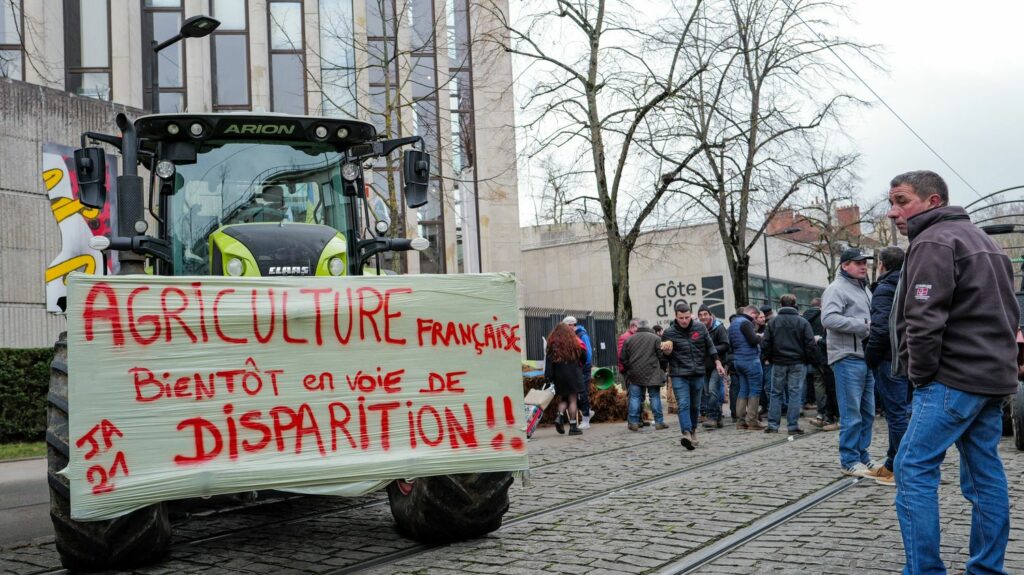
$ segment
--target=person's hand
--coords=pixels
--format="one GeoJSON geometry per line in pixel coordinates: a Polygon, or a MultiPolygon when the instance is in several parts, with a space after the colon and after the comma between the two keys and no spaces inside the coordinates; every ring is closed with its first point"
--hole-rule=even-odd
{"type": "Polygon", "coordinates": [[[726,375],[726,371],[721,362],[716,360],[716,369],[721,378],[725,378],[726,375]]]}
{"type": "Polygon", "coordinates": [[[661,344],[661,349],[663,353],[668,354],[673,350],[673,343],[670,341],[663,341],[661,344]]]}
{"type": "Polygon", "coordinates": [[[815,335],[814,337],[814,341],[815,343],[819,343],[821,341],[822,337],[819,335],[815,335]]]}

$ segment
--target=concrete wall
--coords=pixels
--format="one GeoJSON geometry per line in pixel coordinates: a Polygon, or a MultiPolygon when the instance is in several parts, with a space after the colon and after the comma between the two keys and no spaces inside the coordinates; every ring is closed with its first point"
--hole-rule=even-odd
{"type": "MultiPolygon", "coordinates": [[[[635,316],[664,324],[672,320],[674,303],[682,299],[695,306],[705,303],[720,306],[718,316],[728,317],[735,309],[731,280],[724,251],[715,226],[708,224],[644,233],[632,255],[630,266],[630,292],[635,316]]],[[[576,224],[556,226],[540,226],[521,229],[523,252],[523,297],[526,307],[562,308],[612,311],[614,307],[609,259],[602,226],[576,224]]],[[[773,280],[824,288],[827,282],[827,274],[822,265],[789,255],[800,250],[799,244],[777,238],[768,238],[771,276],[773,280]]],[[[750,274],[756,276],[764,276],[764,255],[760,244],[751,254],[750,274]]]]}
{"type": "Polygon", "coordinates": [[[45,312],[45,269],[59,252],[61,242],[58,227],[52,215],[42,177],[42,147],[45,142],[78,147],[82,131],[118,132],[113,120],[118,112],[124,111],[139,116],[139,111],[27,83],[0,79],[0,215],[0,347],[50,347],[64,328],[64,319],[45,312]]]}

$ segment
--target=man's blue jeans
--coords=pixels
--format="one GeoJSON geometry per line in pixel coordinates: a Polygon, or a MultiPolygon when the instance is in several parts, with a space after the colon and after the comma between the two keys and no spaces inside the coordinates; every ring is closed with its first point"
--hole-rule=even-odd
{"type": "Polygon", "coordinates": [[[659,386],[643,386],[632,384],[629,387],[628,418],[627,416],[628,423],[635,424],[639,424],[641,411],[644,399],[644,393],[648,395],[652,411],[656,425],[664,422],[659,386]]]}
{"type": "Polygon", "coordinates": [[[875,387],[877,398],[884,411],[888,429],[888,451],[885,465],[892,472],[896,453],[907,428],[910,414],[909,389],[910,385],[905,376],[892,376],[890,373],[891,361],[882,361],[874,372],[876,382],[875,387]]]}
{"type": "Polygon", "coordinates": [[[938,492],[941,475],[940,466],[949,447],[955,443],[960,454],[960,484],[963,495],[972,504],[972,516],[966,572],[974,574],[1005,574],[1004,561],[1009,532],[1009,502],[1006,476],[998,451],[1001,429],[1001,398],[973,394],[950,388],[937,381],[914,390],[911,420],[896,457],[895,474],[897,488],[896,505],[906,556],[905,575],[946,574],[945,567],[940,557],[940,524],[938,492]]]}
{"type": "Polygon", "coordinates": [[[692,376],[671,376],[673,389],[678,405],[678,416],[681,432],[692,432],[697,419],[701,393],[704,383],[703,375],[694,375],[692,376]]]}
{"type": "MultiPolygon", "coordinates": [[[[738,399],[747,399],[753,397],[759,397],[761,393],[762,371],[761,364],[758,359],[755,359],[746,361],[736,360],[734,377],[738,379],[739,388],[738,399]]],[[[744,417],[744,414],[738,414],[738,417],[744,417]]]]}
{"type": "Polygon", "coordinates": [[[866,464],[870,462],[868,451],[871,442],[873,422],[875,414],[874,393],[874,379],[863,359],[852,357],[848,357],[831,364],[834,373],[840,420],[839,441],[840,463],[845,470],[860,462],[866,464]]]}
{"type": "Polygon", "coordinates": [[[781,411],[788,390],[788,405],[787,418],[788,430],[793,431],[799,428],[799,416],[802,405],[799,399],[803,397],[803,388],[806,378],[806,365],[802,364],[794,365],[774,365],[772,372],[772,386],[769,405],[768,424],[769,429],[778,430],[780,425],[781,411]]]}
{"type": "Polygon", "coordinates": [[[702,403],[704,403],[703,396],[707,396],[706,405],[706,414],[709,419],[716,421],[720,421],[723,417],[722,406],[725,393],[724,381],[715,368],[706,373],[704,393],[702,397],[702,403]]]}

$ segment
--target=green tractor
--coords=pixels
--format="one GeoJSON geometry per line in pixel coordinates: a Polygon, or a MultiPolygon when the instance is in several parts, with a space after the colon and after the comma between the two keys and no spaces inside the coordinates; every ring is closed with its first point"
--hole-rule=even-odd
{"type": "MultiPolygon", "coordinates": [[[[122,167],[110,205],[117,213],[117,228],[108,236],[95,236],[90,244],[106,256],[112,250],[118,252],[120,274],[262,276],[336,276],[365,274],[369,263],[384,252],[425,248],[426,240],[387,237],[388,215],[368,204],[364,188],[363,166],[422,140],[417,137],[382,140],[369,123],[338,119],[259,114],[166,114],[145,116],[132,122],[123,114],[116,117],[121,136],[83,133],[82,148],[74,151],[80,201],[87,207],[102,209],[108,201],[104,147],[87,145],[88,141],[101,142],[120,150],[122,167]],[[137,167],[141,165],[149,170],[148,195],[137,167]],[[148,235],[153,222],[157,233],[148,235]]],[[[65,567],[78,570],[125,568],[154,561],[169,551],[171,528],[166,503],[158,503],[111,520],[81,521],[71,518],[69,483],[59,472],[67,466],[71,447],[68,435],[68,372],[66,333],[57,340],[48,399],[48,479],[57,550],[65,567]]],[[[435,543],[481,536],[498,528],[507,509],[512,473],[502,472],[424,477],[391,482],[386,488],[398,530],[418,540],[435,543]]],[[[421,150],[405,149],[403,159],[404,199],[410,209],[426,204],[431,157],[421,150]]]]}
{"type": "MultiPolygon", "coordinates": [[[[1004,436],[1013,436],[1015,447],[1019,450],[1024,451],[1024,377],[1019,377],[1017,392],[1005,398],[1002,412],[1003,420],[1002,432],[1004,436]]],[[[1024,233],[1024,225],[1009,223],[994,223],[980,226],[982,230],[991,236],[1024,233]]],[[[1020,265],[1021,275],[1021,282],[1020,287],[1016,294],[1018,306],[1024,311],[1024,258],[1013,258],[1013,252],[1021,250],[1022,246],[1016,245],[1003,247],[1011,259],[1011,264],[1020,265]]],[[[1017,360],[1019,373],[1024,371],[1024,315],[1022,315],[1017,335],[1017,343],[1018,351],[1017,360]]],[[[1004,218],[1006,216],[998,216],[981,221],[987,221],[1004,218]]],[[[1015,202],[1007,201],[1006,204],[1015,202]]]]}

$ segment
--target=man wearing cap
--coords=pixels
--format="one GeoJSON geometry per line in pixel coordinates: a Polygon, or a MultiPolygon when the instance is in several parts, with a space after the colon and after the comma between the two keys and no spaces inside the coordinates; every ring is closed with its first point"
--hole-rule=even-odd
{"type": "MultiPolygon", "coordinates": [[[[707,397],[706,406],[706,419],[704,423],[705,429],[722,428],[722,407],[725,396],[724,376],[719,373],[711,356],[708,356],[705,362],[705,386],[704,393],[707,397]]],[[[724,366],[728,366],[728,353],[730,349],[729,333],[723,322],[715,317],[707,305],[700,305],[698,312],[698,318],[707,330],[715,346],[718,361],[724,366]]]]}
{"type": "Polygon", "coordinates": [[[941,176],[928,170],[897,175],[890,183],[888,216],[910,241],[892,309],[894,371],[906,374],[914,389],[911,418],[895,460],[896,506],[906,557],[905,573],[946,573],[940,553],[940,519],[938,493],[942,473],[941,465],[949,448],[955,444],[959,452],[961,491],[972,507],[967,573],[1003,574],[1010,526],[1010,507],[1006,474],[998,450],[1001,432],[1001,399],[1017,389],[1016,333],[1021,315],[1014,294],[1012,264],[1002,250],[971,222],[964,208],[948,205],[948,189],[941,176]]]}
{"type": "Polygon", "coordinates": [[[873,257],[856,248],[847,248],[841,253],[839,275],[826,289],[822,297],[822,324],[827,331],[827,351],[828,361],[834,373],[840,420],[839,443],[841,470],[844,475],[871,477],[880,464],[870,459],[868,451],[871,441],[875,413],[874,392],[874,379],[864,360],[864,340],[868,337],[870,328],[870,310],[871,296],[867,286],[867,261],[873,257]]]}
{"type": "Polygon", "coordinates": [[[573,316],[566,316],[563,320],[564,323],[574,328],[575,333],[585,347],[585,363],[583,367],[583,390],[578,396],[578,411],[581,415],[582,420],[579,426],[580,429],[588,429],[590,426],[590,420],[593,415],[590,404],[589,397],[589,390],[592,377],[592,362],[593,354],[592,345],[588,333],[585,328],[577,323],[577,319],[573,316]]]}

